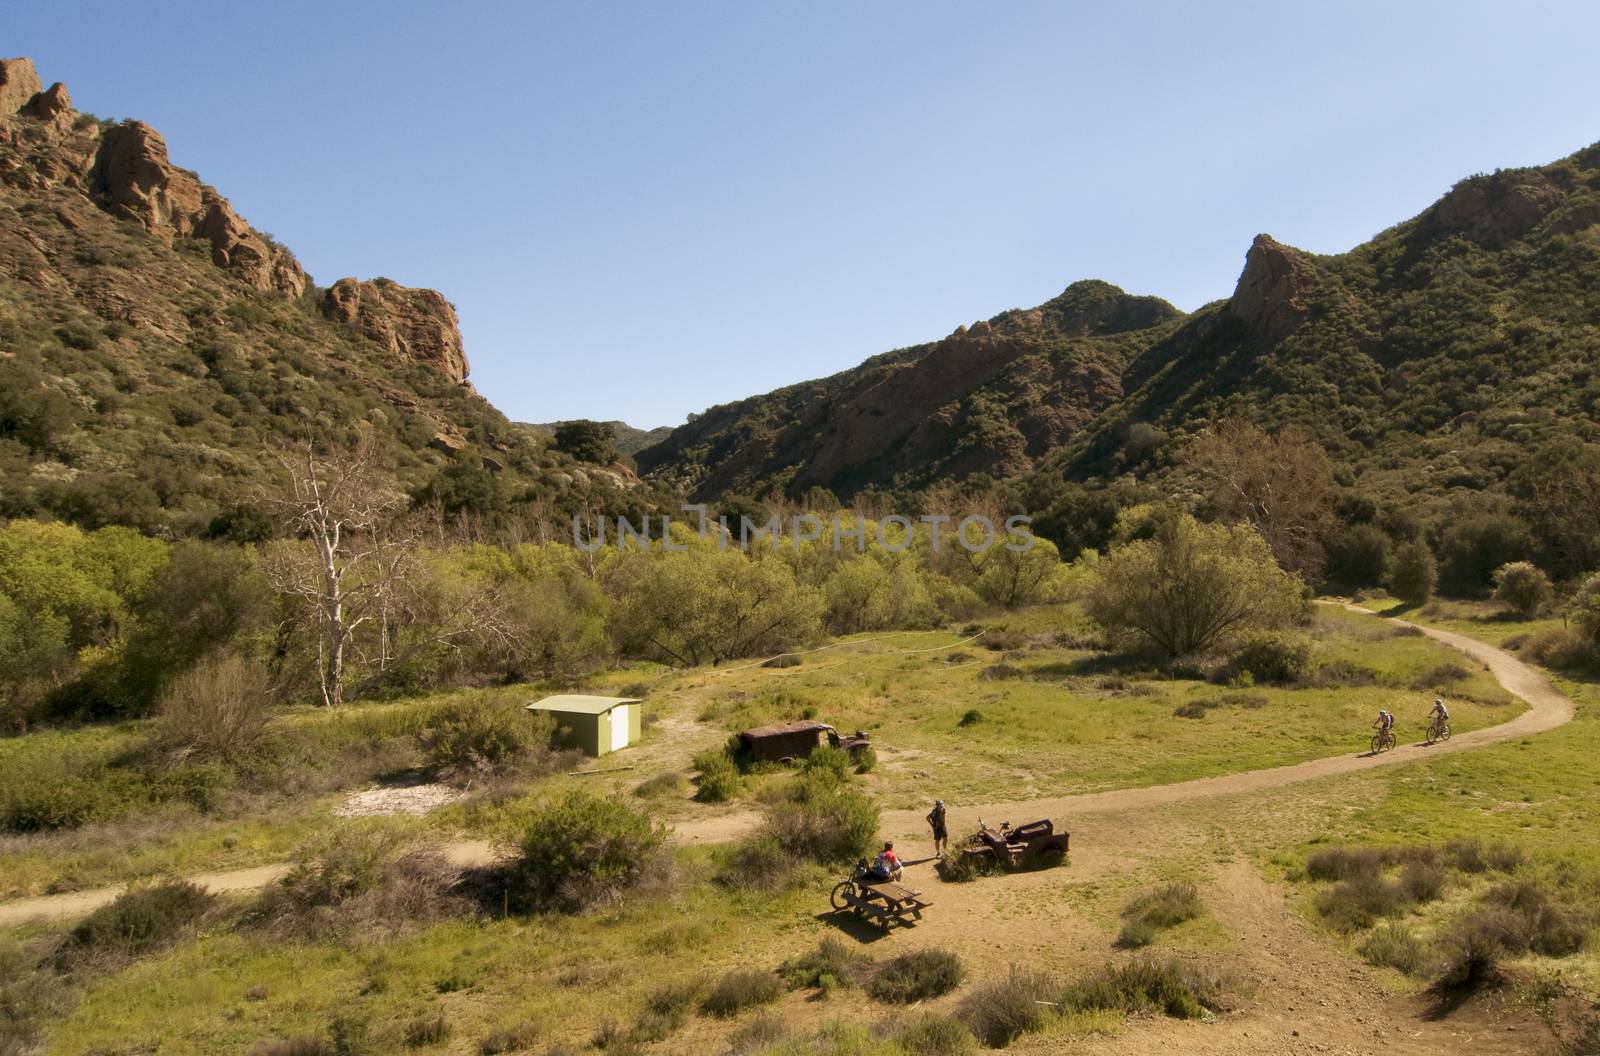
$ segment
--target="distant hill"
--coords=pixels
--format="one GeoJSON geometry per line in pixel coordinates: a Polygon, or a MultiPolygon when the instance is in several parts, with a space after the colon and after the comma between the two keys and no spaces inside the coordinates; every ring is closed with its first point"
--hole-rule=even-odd
{"type": "Polygon", "coordinates": [[[1000,476],[1022,474],[1040,457],[1079,434],[1123,395],[1119,377],[1141,351],[1182,323],[1183,313],[1159,298],[1130,295],[1109,283],[1085,280],[1037,308],[1006,312],[935,342],[889,352],[839,374],[708,410],[638,455],[641,471],[703,499],[731,492],[801,492],[822,486],[846,497],[866,485],[914,487],[980,472],[1000,476]]]}
{"type": "Polygon", "coordinates": [[[635,503],[637,483],[604,467],[581,466],[512,424],[472,389],[454,309],[442,295],[381,279],[315,285],[289,250],[246,222],[218,192],[172,162],[161,134],[139,121],[107,122],[74,110],[65,86],[43,88],[29,59],[0,60],[0,516],[52,514],[91,525],[123,522],[153,531],[204,532],[236,506],[249,504],[277,470],[274,451],[312,436],[349,440],[358,429],[371,435],[402,488],[428,490],[445,505],[511,505],[535,500],[556,511],[598,495],[613,504],[635,503]]]}
{"type": "MultiPolygon", "coordinates": [[[[659,442],[672,433],[672,427],[664,426],[646,430],[637,428],[619,420],[612,420],[601,424],[610,425],[614,431],[616,447],[621,454],[635,456],[641,451],[659,442]]],[[[527,423],[528,427],[542,435],[552,436],[557,428],[568,421],[558,421],[549,423],[527,423]]]]}
{"type": "Polygon", "coordinates": [[[1031,312],[1008,312],[937,342],[883,354],[841,374],[710,409],[640,455],[644,473],[707,498],[730,493],[799,495],[818,485],[847,497],[865,486],[916,488],[938,480],[1040,473],[1066,479],[1103,478],[1149,467],[1149,454],[1227,415],[1270,427],[1301,425],[1384,489],[1398,494],[1499,488],[1537,445],[1559,434],[1596,439],[1600,425],[1600,145],[1549,165],[1470,177],[1425,211],[1344,254],[1318,257],[1260,235],[1250,248],[1233,295],[1185,316],[1156,298],[1132,297],[1103,282],[1080,283],[1031,312]]]}

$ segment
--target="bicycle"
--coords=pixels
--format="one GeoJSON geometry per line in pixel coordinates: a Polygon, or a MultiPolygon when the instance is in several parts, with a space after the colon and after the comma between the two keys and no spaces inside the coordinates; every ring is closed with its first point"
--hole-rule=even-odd
{"type": "Polygon", "coordinates": [[[1438,741],[1447,741],[1451,735],[1449,722],[1435,716],[1430,722],[1427,730],[1426,743],[1430,745],[1438,741]]]}
{"type": "Polygon", "coordinates": [[[1375,733],[1370,741],[1371,747],[1370,754],[1377,755],[1383,751],[1395,748],[1397,744],[1392,728],[1386,728],[1375,733]]]}

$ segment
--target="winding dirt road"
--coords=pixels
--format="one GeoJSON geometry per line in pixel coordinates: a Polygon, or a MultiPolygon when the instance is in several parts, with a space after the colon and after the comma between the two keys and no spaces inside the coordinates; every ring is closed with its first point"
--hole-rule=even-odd
{"type": "MultiPolygon", "coordinates": [[[[972,805],[951,812],[952,828],[972,827],[980,816],[1060,816],[1148,810],[1202,799],[1282,787],[1306,781],[1473,749],[1554,729],[1573,718],[1574,703],[1534,669],[1503,650],[1458,633],[1391,619],[1394,624],[1409,626],[1486,664],[1503,688],[1528,704],[1529,709],[1506,723],[1465,733],[1433,745],[1404,745],[1382,755],[1352,754],[1323,758],[1285,766],[1163,785],[1070,796],[972,805]]],[[[0,905],[0,927],[47,919],[66,919],[82,915],[117,898],[125,884],[74,893],[19,899],[0,905]]],[[[747,811],[676,824],[677,841],[683,844],[724,842],[747,834],[760,822],[759,814],[747,811]]],[[[259,889],[281,878],[290,867],[278,864],[196,875],[188,879],[216,893],[241,893],[259,889]]],[[[450,842],[441,848],[452,863],[464,867],[487,865],[495,859],[492,845],[482,840],[450,842]]],[[[884,811],[882,829],[894,837],[926,834],[921,810],[884,811]]],[[[1369,610],[1345,603],[1353,611],[1371,614],[1369,610]]]]}

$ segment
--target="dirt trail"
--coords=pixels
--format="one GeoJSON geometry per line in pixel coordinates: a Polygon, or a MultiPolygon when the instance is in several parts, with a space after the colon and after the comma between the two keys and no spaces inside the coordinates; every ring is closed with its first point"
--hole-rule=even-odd
{"type": "MultiPolygon", "coordinates": [[[[1035,816],[1074,816],[1114,812],[1143,811],[1207,798],[1259,791],[1382,766],[1394,765],[1515,739],[1556,728],[1572,719],[1575,706],[1537,671],[1503,650],[1457,633],[1390,618],[1393,623],[1414,628],[1485,663],[1504,688],[1529,704],[1529,709],[1506,723],[1462,734],[1431,746],[1408,744],[1377,756],[1353,753],[1284,766],[1164,785],[1060,797],[969,805],[951,810],[951,829],[958,831],[975,826],[977,819],[1025,821],[1035,816]]],[[[115,899],[126,887],[122,885],[74,893],[21,899],[0,905],[0,928],[32,920],[68,918],[84,914],[115,899]]],[[[676,824],[676,839],[683,844],[725,842],[751,832],[760,820],[755,812],[743,811],[676,824]]],[[[258,889],[281,877],[288,867],[281,864],[197,875],[189,879],[215,892],[237,893],[258,889]]],[[[884,811],[882,830],[895,838],[927,836],[921,809],[884,811]]],[[[442,848],[452,862],[463,867],[492,863],[494,850],[487,841],[453,841],[442,848]]],[[[1371,614],[1369,610],[1344,602],[1353,611],[1371,614]]]]}
{"type": "MultiPolygon", "coordinates": [[[[977,804],[950,809],[952,831],[974,828],[978,819],[1028,821],[1034,816],[1080,815],[1103,812],[1157,808],[1188,801],[1256,791],[1473,749],[1550,730],[1570,721],[1575,711],[1572,701],[1549,684],[1544,676],[1506,651],[1460,634],[1389,618],[1396,625],[1411,627],[1484,663],[1506,690],[1529,704],[1529,709],[1505,723],[1464,733],[1431,745],[1408,743],[1376,756],[1364,752],[1328,757],[1285,766],[1198,779],[1171,784],[1056,797],[977,804]]],[[[724,842],[747,833],[760,819],[752,812],[738,812],[676,825],[681,843],[724,842]]],[[[883,811],[883,829],[891,835],[927,835],[922,809],[883,811]]],[[[1372,616],[1371,611],[1346,602],[1343,607],[1372,616]]]]}

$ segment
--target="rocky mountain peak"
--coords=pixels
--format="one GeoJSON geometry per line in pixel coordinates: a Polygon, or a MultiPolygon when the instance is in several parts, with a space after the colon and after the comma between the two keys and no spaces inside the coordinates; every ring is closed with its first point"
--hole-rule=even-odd
{"type": "Polygon", "coordinates": [[[1245,265],[1229,303],[1229,310],[1265,341],[1273,344],[1294,332],[1305,319],[1309,304],[1308,295],[1315,282],[1315,275],[1310,264],[1299,251],[1277,241],[1267,234],[1258,234],[1247,253],[1245,265]]]}

